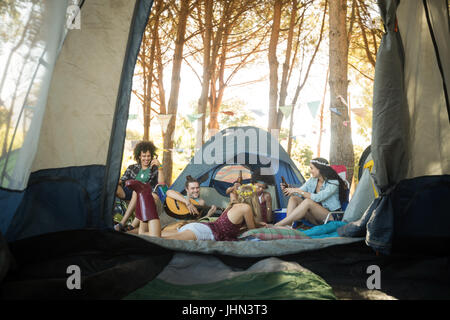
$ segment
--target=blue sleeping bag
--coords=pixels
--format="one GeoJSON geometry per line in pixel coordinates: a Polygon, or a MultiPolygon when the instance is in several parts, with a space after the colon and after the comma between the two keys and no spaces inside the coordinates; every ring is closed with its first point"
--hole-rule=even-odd
{"type": "Polygon", "coordinates": [[[339,237],[337,230],[338,228],[347,224],[347,222],[339,221],[331,221],[326,224],[316,226],[308,230],[302,230],[303,233],[312,238],[322,238],[335,237],[339,237]]]}

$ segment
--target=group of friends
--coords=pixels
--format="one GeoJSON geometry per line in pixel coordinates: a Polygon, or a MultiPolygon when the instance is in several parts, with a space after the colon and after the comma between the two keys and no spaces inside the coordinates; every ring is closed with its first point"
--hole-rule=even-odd
{"type": "MultiPolygon", "coordinates": [[[[229,204],[215,221],[211,222],[190,221],[176,229],[166,228],[162,229],[159,217],[163,211],[163,206],[157,194],[151,191],[157,186],[165,184],[162,172],[162,166],[156,155],[156,148],[152,142],[144,141],[137,144],[134,150],[134,158],[137,163],[129,166],[119,181],[116,196],[129,203],[121,221],[114,227],[116,231],[123,231],[170,239],[187,240],[205,240],[228,241],[236,240],[242,231],[262,227],[291,227],[297,221],[304,219],[315,225],[322,224],[326,221],[339,220],[341,217],[332,213],[341,209],[341,203],[346,201],[348,190],[347,184],[337,173],[324,158],[316,158],[310,161],[310,178],[300,187],[293,187],[281,182],[280,186],[285,196],[289,197],[285,218],[272,225],[272,199],[270,193],[266,191],[267,185],[264,181],[252,179],[252,183],[244,184],[237,182],[225,191],[230,198],[229,204]],[[135,210],[136,216],[130,225],[125,225],[135,210]]],[[[196,206],[192,204],[191,198],[203,206],[208,204],[201,198],[200,189],[200,183],[188,175],[185,185],[186,196],[174,190],[167,190],[166,196],[184,203],[192,214],[201,218],[196,206]]],[[[213,204],[205,216],[209,217],[218,210],[213,204]]]]}

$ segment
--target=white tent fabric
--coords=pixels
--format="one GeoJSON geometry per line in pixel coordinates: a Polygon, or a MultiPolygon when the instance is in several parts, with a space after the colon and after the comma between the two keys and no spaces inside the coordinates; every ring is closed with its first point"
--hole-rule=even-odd
{"type": "Polygon", "coordinates": [[[135,5],[135,1],[126,0],[107,2],[99,0],[86,1],[81,12],[81,28],[72,30],[68,34],[56,65],[49,95],[47,110],[48,115],[44,121],[37,154],[31,170],[36,171],[41,169],[98,164],[106,164],[112,125],[129,32],[135,5]]]}
{"type": "Polygon", "coordinates": [[[0,54],[0,73],[1,77],[0,92],[0,112],[2,108],[10,114],[10,118],[0,124],[0,140],[2,149],[0,155],[2,159],[0,163],[0,186],[12,190],[22,190],[26,187],[37,147],[51,79],[60,46],[65,34],[65,17],[69,1],[50,0],[24,3],[17,9],[24,21],[20,24],[9,21],[13,17],[5,11],[2,21],[10,26],[6,33],[10,38],[2,40],[2,46],[0,54]]]}
{"type": "MultiPolygon", "coordinates": [[[[406,178],[429,175],[440,175],[450,173],[450,128],[443,88],[443,81],[439,68],[422,1],[401,1],[397,10],[400,32],[405,54],[405,85],[410,118],[409,143],[409,169],[406,178]]],[[[439,55],[446,83],[450,83],[450,48],[449,25],[441,22],[446,20],[447,10],[445,1],[427,1],[430,15],[430,21],[439,51],[439,55]]]]}
{"type": "Polygon", "coordinates": [[[373,180],[370,174],[369,169],[365,169],[351,200],[350,201],[346,209],[343,217],[343,221],[348,222],[356,221],[361,218],[364,213],[373,201],[375,199],[374,186],[373,180]]]}

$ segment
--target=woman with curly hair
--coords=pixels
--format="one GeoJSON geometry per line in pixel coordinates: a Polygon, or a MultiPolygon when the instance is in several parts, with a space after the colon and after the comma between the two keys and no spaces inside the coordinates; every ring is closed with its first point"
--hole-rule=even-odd
{"type": "MultiPolygon", "coordinates": [[[[115,226],[116,231],[122,230],[126,222],[129,218],[136,207],[137,195],[133,190],[126,185],[127,180],[128,181],[136,180],[150,185],[152,189],[159,184],[164,184],[164,178],[162,174],[162,166],[157,158],[155,145],[150,141],[141,141],[135,146],[133,153],[136,163],[129,166],[120,179],[116,194],[120,199],[130,201],[126,211],[120,223],[115,226]]],[[[153,197],[157,204],[160,204],[157,194],[153,193],[153,197]]],[[[133,221],[133,227],[137,227],[139,221],[133,221]]]]}
{"type": "MultiPolygon", "coordinates": [[[[327,160],[323,158],[316,158],[310,161],[311,178],[307,181],[299,188],[290,188],[281,183],[281,188],[286,196],[290,196],[288,204],[286,217],[282,220],[275,224],[275,226],[281,226],[290,225],[294,222],[304,218],[314,224],[322,224],[325,220],[331,211],[337,211],[341,209],[341,204],[347,200],[347,195],[348,187],[346,183],[329,164],[327,160]]],[[[340,218],[336,215],[331,215],[330,220],[337,220],[340,218]]]]}
{"type": "Polygon", "coordinates": [[[234,202],[230,202],[228,206],[216,221],[212,222],[191,222],[174,231],[164,231],[159,233],[150,231],[142,234],[170,239],[187,240],[202,240],[231,241],[236,240],[242,228],[251,229],[262,226],[261,219],[260,207],[256,193],[256,189],[252,184],[242,186],[237,190],[238,197],[234,202]]]}

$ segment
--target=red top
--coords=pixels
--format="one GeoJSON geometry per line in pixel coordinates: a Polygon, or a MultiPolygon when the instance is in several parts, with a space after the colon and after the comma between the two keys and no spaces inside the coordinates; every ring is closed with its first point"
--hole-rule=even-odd
{"type": "Polygon", "coordinates": [[[244,224],[242,222],[240,225],[234,224],[228,219],[228,210],[225,210],[216,221],[212,222],[206,223],[211,229],[213,234],[216,241],[232,241],[237,240],[237,236],[239,235],[241,226],[244,224]]]}
{"type": "Polygon", "coordinates": [[[263,196],[263,200],[264,201],[260,202],[260,206],[261,214],[263,222],[268,223],[267,218],[267,210],[266,201],[264,197],[263,196]]]}

